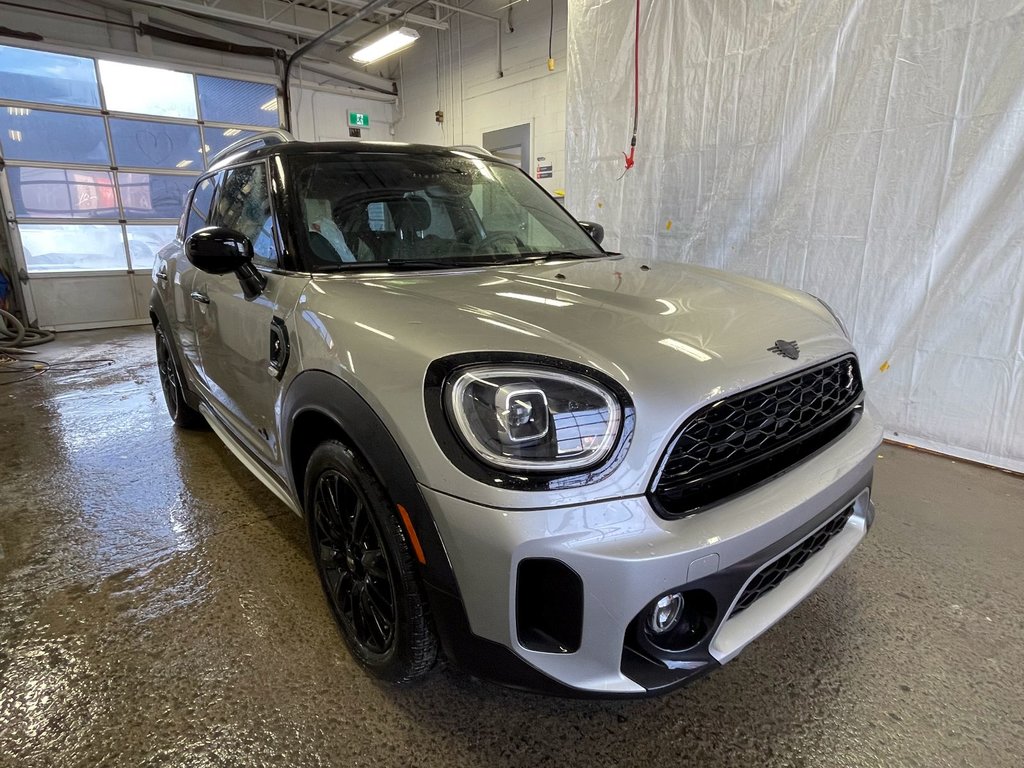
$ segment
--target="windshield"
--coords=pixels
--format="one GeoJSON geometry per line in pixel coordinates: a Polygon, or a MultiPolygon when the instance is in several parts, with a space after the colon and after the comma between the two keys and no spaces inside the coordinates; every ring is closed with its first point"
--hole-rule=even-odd
{"type": "Polygon", "coordinates": [[[306,155],[293,161],[293,216],[300,224],[297,239],[314,271],[330,271],[371,266],[439,268],[476,265],[521,263],[547,258],[583,258],[604,253],[557,203],[517,168],[454,151],[449,155],[375,153],[306,155]]]}

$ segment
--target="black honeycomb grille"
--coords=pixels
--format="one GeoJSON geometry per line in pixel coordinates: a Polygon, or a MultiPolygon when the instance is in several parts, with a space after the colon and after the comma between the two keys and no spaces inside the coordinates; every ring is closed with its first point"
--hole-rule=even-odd
{"type": "Polygon", "coordinates": [[[826,524],[755,575],[746,587],[732,610],[730,617],[734,617],[777,586],[786,578],[805,564],[811,557],[819,552],[837,535],[843,530],[855,510],[851,505],[826,524]]]}
{"type": "Polygon", "coordinates": [[[855,357],[848,356],[774,382],[756,389],[722,399],[698,411],[681,428],[668,452],[650,495],[654,507],[662,516],[673,518],[692,513],[750,487],[791,467],[825,446],[848,429],[858,417],[863,390],[855,357]]]}

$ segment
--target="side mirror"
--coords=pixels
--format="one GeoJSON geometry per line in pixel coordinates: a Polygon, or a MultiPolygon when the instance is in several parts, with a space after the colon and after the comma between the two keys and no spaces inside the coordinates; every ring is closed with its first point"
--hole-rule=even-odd
{"type": "Polygon", "coordinates": [[[217,275],[222,275],[234,272],[247,263],[251,262],[253,255],[252,242],[239,232],[224,227],[207,227],[197,231],[185,240],[186,257],[200,270],[217,275]]]}
{"type": "Polygon", "coordinates": [[[594,242],[600,245],[604,238],[605,232],[603,226],[597,223],[585,221],[580,221],[579,224],[584,231],[589,235],[594,242]]]}
{"type": "Polygon", "coordinates": [[[207,227],[197,231],[185,240],[185,253],[190,262],[202,271],[216,275],[235,274],[238,278],[246,300],[252,300],[261,294],[266,285],[266,278],[252,265],[253,249],[251,241],[239,232],[223,227],[207,227]]]}

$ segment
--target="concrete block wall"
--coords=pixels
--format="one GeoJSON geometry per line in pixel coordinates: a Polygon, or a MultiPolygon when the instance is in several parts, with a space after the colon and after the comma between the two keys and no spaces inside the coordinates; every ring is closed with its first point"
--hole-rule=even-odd
{"type": "Polygon", "coordinates": [[[307,141],[331,141],[352,140],[349,134],[349,111],[369,115],[370,123],[369,128],[362,128],[360,139],[365,140],[388,141],[393,140],[392,131],[394,108],[391,98],[383,95],[379,98],[305,87],[293,87],[291,91],[292,109],[292,132],[297,138],[307,141]]]}
{"type": "Polygon", "coordinates": [[[565,188],[565,149],[567,0],[557,0],[554,4],[553,54],[556,64],[554,72],[547,70],[548,43],[551,3],[535,1],[531,3],[521,2],[511,7],[511,24],[513,31],[509,31],[507,10],[500,13],[503,52],[502,77],[498,76],[497,48],[495,24],[458,13],[449,19],[448,31],[422,30],[420,40],[399,60],[399,104],[396,110],[395,140],[437,144],[482,144],[482,133],[528,123],[532,128],[532,158],[545,157],[544,164],[553,166],[553,178],[538,181],[549,191],[565,188]],[[445,111],[444,124],[435,122],[435,110],[445,111]]]}

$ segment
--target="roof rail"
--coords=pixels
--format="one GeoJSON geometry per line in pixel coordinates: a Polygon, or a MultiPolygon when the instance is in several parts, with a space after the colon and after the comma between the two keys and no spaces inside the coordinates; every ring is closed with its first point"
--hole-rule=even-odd
{"type": "Polygon", "coordinates": [[[462,151],[492,157],[494,157],[493,153],[488,150],[476,145],[456,145],[448,147],[451,150],[462,151]]]}
{"type": "Polygon", "coordinates": [[[278,128],[263,131],[236,141],[217,153],[207,162],[211,168],[218,162],[249,147],[249,145],[270,146],[296,141],[292,134],[283,129],[278,128]]]}

